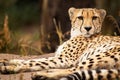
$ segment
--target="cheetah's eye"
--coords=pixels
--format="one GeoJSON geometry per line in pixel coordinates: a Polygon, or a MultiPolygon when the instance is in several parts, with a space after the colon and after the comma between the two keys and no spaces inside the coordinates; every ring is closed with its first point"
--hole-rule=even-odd
{"type": "Polygon", "coordinates": [[[83,20],[83,16],[78,16],[78,19],[83,20]]]}
{"type": "Polygon", "coordinates": [[[97,16],[93,16],[92,19],[92,20],[96,20],[98,17],[97,16]]]}

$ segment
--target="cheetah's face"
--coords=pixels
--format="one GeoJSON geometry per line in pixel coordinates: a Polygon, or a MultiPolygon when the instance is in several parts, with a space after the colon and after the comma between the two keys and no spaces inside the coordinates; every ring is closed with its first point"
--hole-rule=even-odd
{"type": "Polygon", "coordinates": [[[68,12],[69,12],[69,14],[72,26],[71,31],[71,37],[73,37],[77,36],[82,35],[86,37],[89,37],[94,34],[99,33],[100,33],[101,29],[102,23],[106,14],[106,11],[102,9],[98,9],[86,8],[80,9],[70,8],[68,12]]]}

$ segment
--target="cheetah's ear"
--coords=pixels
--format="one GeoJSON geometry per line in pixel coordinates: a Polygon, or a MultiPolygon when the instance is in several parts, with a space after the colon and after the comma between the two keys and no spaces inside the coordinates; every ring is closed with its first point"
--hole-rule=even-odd
{"type": "Polygon", "coordinates": [[[103,21],[106,15],[106,10],[102,9],[100,9],[100,15],[102,18],[103,21]]]}
{"type": "Polygon", "coordinates": [[[71,8],[70,7],[68,11],[70,19],[71,20],[72,20],[74,11],[76,10],[74,9],[76,8],[72,7],[71,8]]]}

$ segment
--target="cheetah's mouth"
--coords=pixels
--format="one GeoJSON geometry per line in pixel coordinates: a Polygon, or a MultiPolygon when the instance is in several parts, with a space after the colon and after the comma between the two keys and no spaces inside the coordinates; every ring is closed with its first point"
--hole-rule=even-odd
{"type": "Polygon", "coordinates": [[[93,34],[90,34],[88,31],[85,35],[85,37],[89,37],[93,34]]]}

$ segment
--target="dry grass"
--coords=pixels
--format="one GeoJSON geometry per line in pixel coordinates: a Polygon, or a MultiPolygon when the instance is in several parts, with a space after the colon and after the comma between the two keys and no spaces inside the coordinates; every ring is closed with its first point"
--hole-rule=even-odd
{"type": "Polygon", "coordinates": [[[63,42],[63,36],[64,36],[62,32],[60,22],[58,22],[58,26],[56,20],[54,18],[53,20],[56,30],[56,32],[59,38],[59,42],[61,43],[58,44],[62,44],[63,42]]]}
{"type": "Polygon", "coordinates": [[[34,31],[36,32],[31,34],[27,33],[28,34],[21,32],[23,31],[19,32],[13,32],[15,33],[10,32],[8,24],[8,15],[6,15],[4,21],[3,31],[2,29],[0,32],[0,52],[3,53],[3,52],[7,53],[5,52],[10,53],[15,53],[23,55],[28,55],[30,53],[37,54],[41,54],[38,41],[39,39],[38,37],[39,31],[34,31]]]}
{"type": "Polygon", "coordinates": [[[3,51],[5,50],[7,53],[9,51],[8,47],[9,49],[9,45],[11,41],[11,35],[8,25],[8,15],[5,15],[4,24],[3,29],[0,33],[0,50],[4,50],[3,51]]]}

